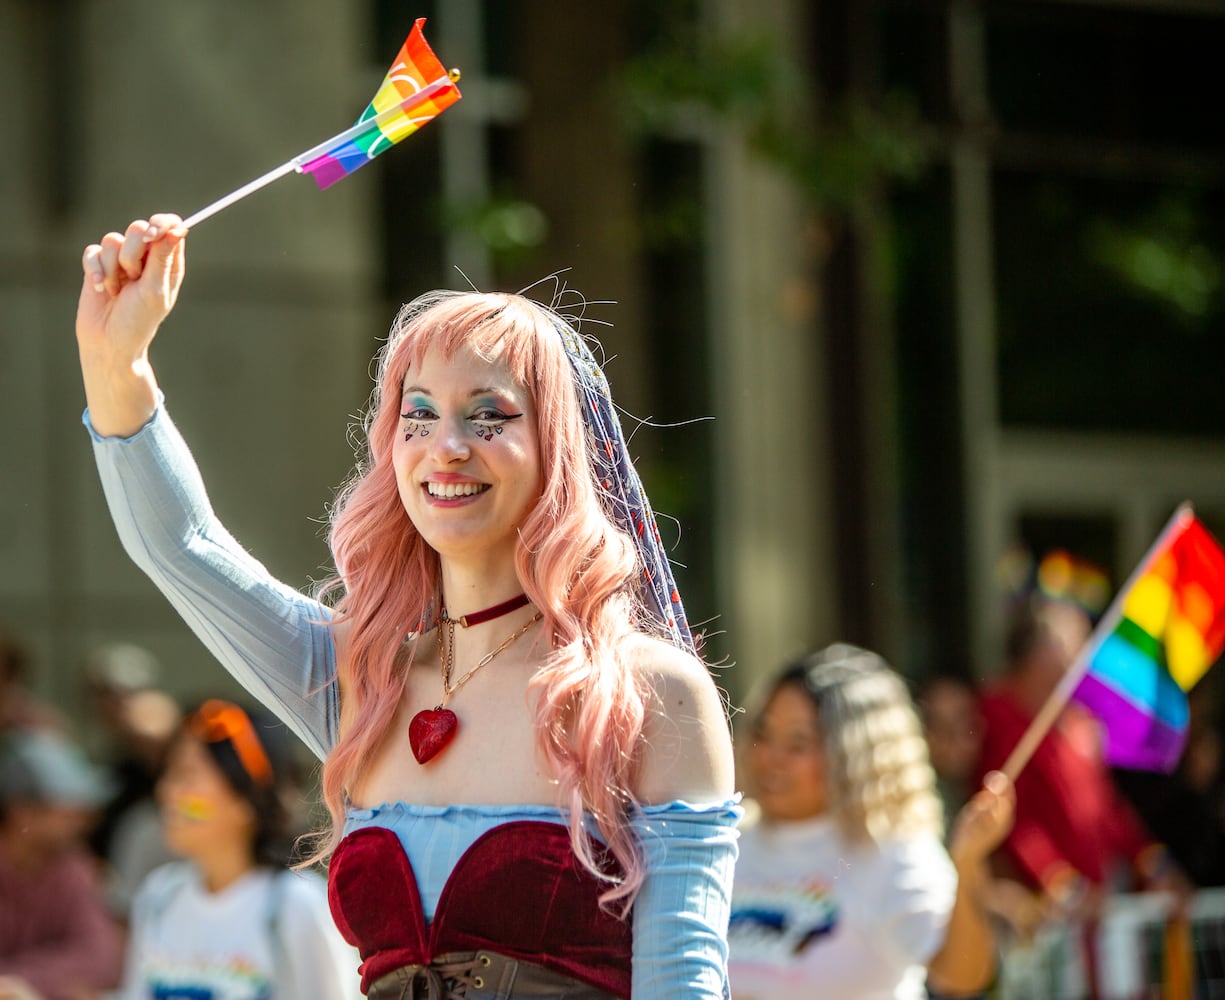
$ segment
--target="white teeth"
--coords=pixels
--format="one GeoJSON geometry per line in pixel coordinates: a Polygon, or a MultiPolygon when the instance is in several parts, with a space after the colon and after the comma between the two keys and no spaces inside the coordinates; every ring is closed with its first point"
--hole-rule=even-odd
{"type": "Polygon", "coordinates": [[[475,483],[438,483],[431,481],[426,484],[429,495],[439,498],[451,498],[463,496],[472,496],[484,491],[488,487],[483,484],[475,483]]]}

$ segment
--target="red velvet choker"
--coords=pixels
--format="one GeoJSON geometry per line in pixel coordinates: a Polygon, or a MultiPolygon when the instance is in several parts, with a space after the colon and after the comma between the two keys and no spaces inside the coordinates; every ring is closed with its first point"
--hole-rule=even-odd
{"type": "Polygon", "coordinates": [[[484,623],[503,616],[527,605],[530,601],[525,592],[501,603],[461,616],[457,619],[450,619],[444,606],[439,621],[456,621],[465,628],[484,623]]]}

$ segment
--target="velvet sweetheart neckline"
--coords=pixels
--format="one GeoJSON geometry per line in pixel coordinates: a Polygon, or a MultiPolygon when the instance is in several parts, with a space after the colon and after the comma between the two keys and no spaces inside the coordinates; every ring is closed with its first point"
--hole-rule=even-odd
{"type": "MultiPolygon", "coordinates": [[[[339,930],[361,952],[363,988],[396,968],[425,964],[442,954],[488,950],[549,968],[619,996],[627,996],[630,983],[631,923],[601,909],[597,900],[609,886],[580,865],[571,848],[569,829],[560,823],[538,820],[504,822],[481,834],[460,856],[444,884],[432,921],[426,921],[415,871],[395,831],[381,826],[362,827],[346,835],[334,853],[329,871],[329,901],[339,930]]],[[[612,875],[616,870],[597,840],[591,842],[612,875]]]]}

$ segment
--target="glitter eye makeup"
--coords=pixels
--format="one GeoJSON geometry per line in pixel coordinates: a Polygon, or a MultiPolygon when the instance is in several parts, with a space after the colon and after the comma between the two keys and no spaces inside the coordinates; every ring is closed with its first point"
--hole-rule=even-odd
{"type": "MultiPolygon", "coordinates": [[[[478,401],[470,415],[464,419],[472,432],[478,439],[488,442],[503,434],[507,423],[525,416],[522,412],[505,412],[500,401],[492,398],[478,401]]],[[[430,402],[423,398],[405,399],[400,416],[403,421],[404,441],[409,441],[416,437],[429,437],[432,425],[440,419],[430,402]]]]}

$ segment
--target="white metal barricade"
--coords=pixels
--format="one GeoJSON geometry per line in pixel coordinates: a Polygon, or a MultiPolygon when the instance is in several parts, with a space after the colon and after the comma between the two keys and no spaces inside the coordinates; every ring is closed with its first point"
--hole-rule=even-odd
{"type": "MultiPolygon", "coordinates": [[[[1101,921],[1093,940],[1096,956],[1099,1000],[1166,1000],[1173,995],[1167,958],[1167,933],[1171,899],[1159,893],[1112,896],[1104,907],[1101,921]]],[[[1085,1000],[1090,996],[1085,929],[1079,924],[1065,923],[1044,926],[1030,943],[1015,943],[1005,949],[999,994],[1000,1000],[1085,1000]]],[[[1194,1000],[1225,1000],[1225,889],[1209,889],[1196,893],[1190,914],[1191,996],[1194,1000]]]]}

